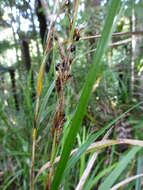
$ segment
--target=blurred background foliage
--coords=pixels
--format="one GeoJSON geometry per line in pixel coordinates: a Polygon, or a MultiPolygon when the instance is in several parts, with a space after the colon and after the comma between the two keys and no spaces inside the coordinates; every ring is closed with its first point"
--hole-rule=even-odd
{"type": "MultiPolygon", "coordinates": [[[[46,34],[47,34],[54,4],[54,1],[48,0],[0,0],[0,189],[5,190],[21,189],[24,190],[29,189],[29,171],[31,151],[31,135],[32,131],[35,106],[36,92],[36,83],[39,70],[41,64],[46,43],[46,34]]],[[[129,109],[135,106],[129,113],[114,123],[114,128],[110,138],[122,138],[143,139],[142,132],[143,121],[142,117],[143,105],[143,20],[143,0],[125,0],[125,6],[124,11],[119,20],[108,49],[102,60],[102,64],[106,67],[104,74],[96,90],[93,90],[86,114],[85,114],[75,147],[79,147],[85,142],[89,135],[100,130],[106,125],[115,119],[129,109]]],[[[76,23],[76,28],[80,29],[80,39],[76,44],[73,54],[73,61],[71,69],[71,78],[67,83],[65,87],[65,109],[66,121],[64,126],[66,131],[66,127],[74,112],[88,71],[91,65],[92,59],[96,49],[100,34],[101,34],[108,9],[109,0],[81,0],[76,23]],[[87,36],[94,36],[88,39],[87,36]]],[[[55,47],[53,48],[47,59],[44,77],[42,96],[40,102],[40,115],[38,119],[38,136],[36,144],[35,173],[44,164],[49,160],[52,141],[50,133],[52,120],[56,107],[57,95],[53,83],[55,77],[54,70],[54,66],[59,64],[60,58],[55,47]]],[[[110,167],[114,166],[129,150],[128,146],[113,147],[105,149],[104,153],[100,154],[90,177],[90,185],[88,179],[83,189],[97,189],[110,171],[110,167]],[[101,175],[98,181],[94,178],[101,175]],[[109,171],[106,170],[109,166],[109,171]]],[[[66,11],[61,11],[56,20],[55,29],[58,33],[62,42],[67,40],[69,29],[69,21],[68,17],[72,14],[72,5],[73,1],[68,1],[69,5],[67,6],[66,11]]],[[[64,190],[74,189],[83,172],[90,155],[86,155],[71,170],[67,177],[67,181],[62,182],[64,190]]],[[[142,171],[142,164],[140,164],[140,156],[142,159],[142,154],[138,154],[138,159],[134,159],[133,163],[127,166],[128,168],[117,180],[121,180],[130,175],[142,171]]],[[[36,182],[35,189],[44,189],[47,174],[45,170],[36,182]]],[[[124,189],[134,189],[138,187],[134,181],[132,184],[124,189]]],[[[61,6],[63,0],[60,0],[59,7],[61,6]]],[[[138,190],[142,187],[141,181],[138,190]]],[[[52,43],[54,44],[54,38],[52,43]]]]}

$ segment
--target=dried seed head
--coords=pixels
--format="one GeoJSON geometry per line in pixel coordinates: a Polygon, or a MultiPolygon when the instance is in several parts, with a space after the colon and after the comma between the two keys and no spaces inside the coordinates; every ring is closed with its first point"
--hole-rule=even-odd
{"type": "Polygon", "coordinates": [[[66,65],[67,65],[65,61],[63,61],[62,64],[63,69],[66,69],[66,65]]]}
{"type": "Polygon", "coordinates": [[[57,42],[58,38],[56,34],[55,35],[54,37],[57,42]]]}
{"type": "Polygon", "coordinates": [[[76,36],[75,40],[78,41],[79,41],[80,37],[81,36],[76,36]]]}
{"type": "Polygon", "coordinates": [[[71,65],[73,60],[73,58],[70,58],[69,61],[70,66],[71,65]]]}
{"type": "Polygon", "coordinates": [[[58,71],[59,69],[59,64],[55,66],[55,70],[58,71]]]}
{"type": "Polygon", "coordinates": [[[67,81],[68,80],[72,78],[72,75],[70,73],[67,77],[67,81]]]}
{"type": "Polygon", "coordinates": [[[75,52],[76,50],[76,46],[73,44],[72,43],[70,50],[72,51],[70,52],[75,52]]]}
{"type": "Polygon", "coordinates": [[[56,88],[58,94],[60,92],[62,87],[61,82],[59,76],[56,81],[56,88]]]}
{"type": "Polygon", "coordinates": [[[74,34],[73,38],[75,41],[79,41],[80,37],[80,33],[78,29],[77,28],[74,30],[74,34]]]}
{"type": "Polygon", "coordinates": [[[69,6],[71,2],[69,1],[71,0],[66,0],[66,1],[65,5],[68,6],[69,6]]]}

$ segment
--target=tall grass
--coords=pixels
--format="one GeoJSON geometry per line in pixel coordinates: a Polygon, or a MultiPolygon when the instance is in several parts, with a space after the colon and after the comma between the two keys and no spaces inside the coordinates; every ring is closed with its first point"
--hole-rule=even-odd
{"type": "MultiPolygon", "coordinates": [[[[132,139],[100,140],[107,130],[112,129],[113,125],[127,113],[131,111],[143,103],[141,102],[133,106],[124,113],[116,117],[108,124],[102,128],[99,128],[98,131],[91,132],[91,129],[87,130],[85,125],[82,126],[83,117],[88,114],[86,109],[88,105],[94,84],[99,83],[101,80],[108,66],[103,64],[102,59],[107,49],[112,33],[116,26],[118,18],[120,17],[124,8],[124,4],[122,0],[110,0],[108,6],[108,11],[103,30],[101,39],[98,42],[96,51],[92,58],[92,62],[85,81],[76,107],[74,113],[70,114],[68,108],[64,108],[68,110],[67,120],[64,125],[60,139],[57,144],[56,139],[56,132],[52,137],[51,133],[52,123],[52,118],[56,109],[56,93],[52,92],[56,89],[56,73],[54,77],[52,75],[54,71],[55,67],[57,49],[56,44],[53,49],[54,57],[48,80],[43,89],[44,70],[48,53],[49,45],[53,28],[53,23],[52,21],[48,36],[46,49],[38,77],[37,86],[37,90],[36,105],[32,103],[30,95],[30,75],[29,77],[26,88],[22,84],[23,94],[23,99],[24,105],[21,110],[21,117],[16,112],[9,116],[3,111],[1,103],[0,114],[0,119],[5,128],[0,126],[0,136],[0,140],[3,150],[2,168],[6,168],[6,172],[4,169],[4,183],[0,185],[0,189],[5,189],[13,188],[13,185],[20,189],[29,189],[29,183],[30,185],[30,190],[45,189],[55,190],[60,189],[68,190],[72,188],[76,189],[86,170],[94,153],[97,152],[98,154],[95,160],[97,162],[87,175],[82,185],[79,189],[86,190],[90,190],[98,186],[98,190],[107,190],[116,188],[119,184],[120,187],[133,180],[136,180],[133,185],[137,190],[141,189],[141,184],[142,156],[141,147],[143,147],[143,141],[132,139]],[[121,159],[115,159],[108,167],[104,167],[104,162],[106,161],[106,157],[101,155],[103,149],[124,143],[131,146],[138,145],[123,153],[121,159]],[[137,168],[136,175],[130,178],[126,171],[130,170],[130,163],[135,157],[138,154],[137,168]],[[9,172],[8,164],[6,164],[6,158],[12,158],[9,164],[13,166],[11,172],[9,172]],[[128,180],[123,180],[117,183],[122,173],[128,180]],[[11,117],[15,118],[17,117],[16,125],[10,121],[11,117]],[[32,130],[32,121],[35,105],[35,111],[33,131],[32,130]],[[29,174],[30,160],[31,158],[30,179],[29,174]],[[28,143],[33,146],[30,150],[28,143]],[[29,154],[32,148],[32,156],[29,154]],[[33,143],[31,138],[33,134],[33,143]],[[73,183],[72,179],[76,180],[73,183]]],[[[68,41],[68,49],[71,46],[76,25],[76,20],[78,13],[78,8],[80,4],[79,0],[76,1],[73,13],[72,26],[68,41]]],[[[54,15],[56,8],[54,5],[54,15]]],[[[74,64],[78,59],[74,59],[74,64]]]]}
{"type": "Polygon", "coordinates": [[[57,190],[59,186],[62,179],[63,174],[66,167],[66,163],[68,162],[70,154],[71,151],[78,131],[80,127],[83,117],[86,111],[86,109],[90,96],[94,82],[100,77],[101,77],[104,70],[104,69],[101,62],[102,58],[103,55],[106,50],[109,40],[115,27],[115,18],[117,15],[117,11],[119,11],[119,7],[121,6],[121,1],[117,1],[111,0],[110,5],[104,28],[103,30],[102,37],[97,47],[96,53],[95,54],[93,58],[93,62],[89,72],[87,76],[87,79],[85,83],[80,97],[79,102],[74,115],[72,119],[72,121],[70,125],[70,129],[67,137],[65,141],[65,142],[59,163],[56,169],[56,172],[51,186],[51,190],[57,190]]]}

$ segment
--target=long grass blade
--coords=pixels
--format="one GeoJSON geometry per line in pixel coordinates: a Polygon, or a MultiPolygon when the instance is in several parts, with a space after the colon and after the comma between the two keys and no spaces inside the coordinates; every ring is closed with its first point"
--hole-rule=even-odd
{"type": "MultiPolygon", "coordinates": [[[[125,112],[116,118],[112,121],[106,126],[96,133],[89,136],[89,137],[86,141],[78,150],[68,162],[67,166],[64,173],[64,176],[66,176],[67,172],[73,167],[80,158],[83,153],[87,151],[88,147],[98,138],[105,133],[105,131],[109,129],[112,126],[119,120],[123,117],[128,113],[135,109],[136,108],[140,105],[143,104],[143,101],[140,102],[133,106],[125,112]]],[[[50,167],[50,162],[46,162],[39,170],[39,171],[36,176],[34,182],[34,184],[37,180],[37,179],[42,173],[43,172],[50,167]]],[[[56,158],[54,164],[55,162],[55,164],[59,162],[60,158],[60,156],[59,156],[57,157],[56,158]]],[[[71,154],[71,156],[73,152],[72,150],[71,154]]]]}
{"type": "Polygon", "coordinates": [[[56,170],[56,172],[51,186],[51,190],[56,190],[60,184],[63,174],[71,152],[75,139],[84,115],[86,110],[86,109],[90,96],[94,82],[100,77],[103,70],[101,62],[102,57],[104,53],[107,48],[108,42],[112,34],[113,29],[115,26],[115,17],[119,8],[120,4],[121,6],[121,1],[116,1],[112,0],[109,9],[105,24],[103,31],[102,37],[99,44],[98,45],[97,50],[93,59],[93,63],[88,74],[87,79],[84,86],[77,108],[71,123],[70,130],[65,143],[62,153],[60,161],[56,170]]]}
{"type": "Polygon", "coordinates": [[[135,147],[131,149],[123,158],[118,164],[117,166],[104,181],[99,187],[99,190],[109,190],[113,185],[121,174],[125,169],[127,166],[135,156],[137,152],[139,152],[141,148],[142,147],[135,147]]]}
{"type": "MultiPolygon", "coordinates": [[[[87,179],[90,174],[91,171],[93,167],[99,152],[94,152],[90,160],[87,165],[86,169],[84,170],[83,175],[82,175],[78,184],[76,188],[76,190],[82,190],[85,183],[87,179]]],[[[112,131],[113,127],[111,128],[110,128],[104,136],[103,139],[104,140],[108,138],[112,131]]]]}
{"type": "MultiPolygon", "coordinates": [[[[126,144],[137,146],[143,147],[143,141],[139,140],[127,139],[118,139],[116,140],[104,140],[96,142],[91,144],[85,153],[89,153],[101,150],[102,149],[113,145],[126,144]]],[[[46,169],[50,168],[51,164],[50,166],[50,161],[48,162],[41,167],[35,179],[35,183],[40,174],[46,170],[46,169]]],[[[70,155],[72,156],[73,154],[77,153],[78,149],[77,147],[76,149],[72,150],[70,155]]],[[[60,156],[59,156],[55,158],[54,164],[58,163],[60,159],[60,156]]],[[[68,169],[71,168],[71,165],[70,165],[68,169]]]]}
{"type": "Polygon", "coordinates": [[[91,190],[96,184],[96,182],[97,184],[99,180],[103,178],[101,177],[103,177],[112,171],[117,165],[117,163],[114,163],[114,164],[110,166],[99,172],[99,174],[95,177],[94,178],[89,184],[89,185],[84,188],[84,190],[91,190]]]}
{"type": "MultiPolygon", "coordinates": [[[[142,152],[139,152],[138,156],[137,165],[137,175],[141,174],[142,170],[142,152]]],[[[139,177],[136,181],[136,186],[135,190],[141,190],[141,180],[139,177]]]]}

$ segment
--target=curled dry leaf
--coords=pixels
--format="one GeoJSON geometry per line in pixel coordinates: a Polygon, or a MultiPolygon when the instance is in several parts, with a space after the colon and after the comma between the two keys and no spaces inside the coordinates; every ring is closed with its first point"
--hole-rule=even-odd
{"type": "MultiPolygon", "coordinates": [[[[127,144],[132,145],[139,146],[143,147],[143,142],[142,140],[126,139],[119,139],[115,140],[104,140],[96,142],[90,145],[86,152],[87,153],[98,151],[109,146],[123,144],[127,144]]],[[[35,178],[34,182],[36,182],[38,178],[46,169],[50,168],[50,163],[49,161],[41,167],[35,178]]],[[[60,159],[60,156],[59,156],[55,158],[55,160],[54,164],[58,163],[60,159]]],[[[72,151],[70,155],[71,156],[78,151],[78,148],[77,148],[73,150],[72,151]]]]}
{"type": "Polygon", "coordinates": [[[138,178],[143,177],[143,174],[138,174],[140,175],[134,175],[136,176],[129,177],[126,179],[117,184],[110,189],[111,190],[115,190],[119,189],[119,188],[124,186],[125,185],[138,178]]]}

